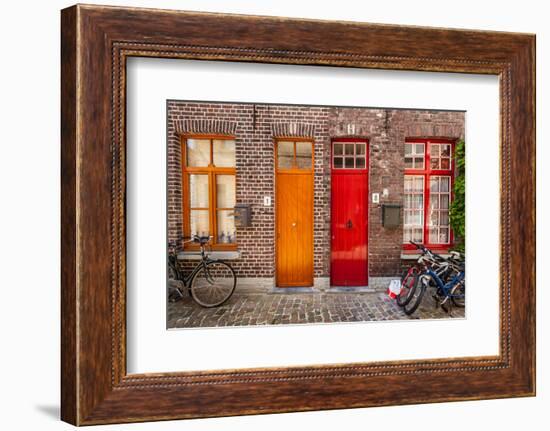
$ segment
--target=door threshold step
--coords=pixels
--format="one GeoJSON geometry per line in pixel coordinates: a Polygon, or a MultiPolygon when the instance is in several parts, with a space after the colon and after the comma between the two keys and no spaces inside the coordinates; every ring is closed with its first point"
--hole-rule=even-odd
{"type": "Polygon", "coordinates": [[[269,294],[286,294],[307,293],[321,293],[322,291],[317,288],[313,287],[273,287],[266,292],[269,294]]]}
{"type": "Polygon", "coordinates": [[[368,287],[370,286],[332,286],[330,287],[323,292],[328,293],[371,293],[377,291],[373,288],[368,287]]]}

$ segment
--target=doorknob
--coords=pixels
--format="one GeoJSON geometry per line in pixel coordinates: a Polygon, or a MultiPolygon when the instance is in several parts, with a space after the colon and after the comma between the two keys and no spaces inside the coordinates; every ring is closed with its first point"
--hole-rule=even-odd
{"type": "Polygon", "coordinates": [[[296,222],[293,222],[291,225],[292,228],[295,228],[296,226],[296,222]]]}
{"type": "Polygon", "coordinates": [[[346,227],[349,229],[351,229],[353,225],[351,220],[348,220],[346,224],[346,227]]]}

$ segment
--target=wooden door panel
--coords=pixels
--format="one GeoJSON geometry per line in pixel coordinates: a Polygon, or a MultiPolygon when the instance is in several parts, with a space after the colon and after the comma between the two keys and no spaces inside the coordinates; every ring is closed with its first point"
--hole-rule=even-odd
{"type": "Polygon", "coordinates": [[[276,217],[277,248],[276,266],[277,285],[281,287],[296,286],[311,286],[313,282],[313,178],[311,174],[277,173],[277,180],[276,217]]]}
{"type": "Polygon", "coordinates": [[[349,173],[345,174],[332,174],[332,212],[331,216],[332,224],[331,261],[331,284],[335,286],[366,286],[368,282],[368,194],[367,190],[368,182],[368,177],[366,173],[349,173]]]}

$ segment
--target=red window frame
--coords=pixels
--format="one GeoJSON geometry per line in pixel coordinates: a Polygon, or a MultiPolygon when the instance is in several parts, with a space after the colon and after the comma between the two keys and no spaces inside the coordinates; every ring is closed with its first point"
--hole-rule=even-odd
{"type": "MultiPolygon", "coordinates": [[[[423,237],[425,246],[435,250],[441,251],[450,249],[454,244],[454,235],[452,230],[449,225],[449,244],[432,243],[429,234],[429,218],[430,196],[430,177],[435,176],[450,176],[450,204],[454,198],[454,194],[453,189],[455,177],[455,159],[454,155],[455,151],[456,140],[442,139],[431,139],[409,138],[404,141],[408,144],[423,143],[425,148],[424,157],[424,169],[418,169],[404,168],[404,175],[419,176],[423,176],[424,180],[423,237]],[[430,144],[451,144],[451,156],[450,169],[431,169],[431,149],[430,144]]],[[[414,245],[407,243],[403,243],[403,250],[417,250],[414,245]]]]}
{"type": "MultiPolygon", "coordinates": [[[[349,137],[351,138],[341,137],[331,139],[330,156],[330,162],[331,168],[339,172],[345,173],[347,172],[351,173],[361,171],[368,171],[369,167],[369,140],[365,138],[349,137]],[[334,158],[340,156],[334,154],[334,144],[344,144],[346,143],[361,144],[365,144],[365,152],[364,156],[365,160],[365,166],[362,168],[353,167],[355,168],[345,168],[345,161],[343,161],[343,167],[334,167],[334,158]]],[[[355,165],[355,160],[357,157],[354,152],[354,167],[355,165]]],[[[361,157],[364,155],[358,155],[361,157]]],[[[344,159],[345,155],[342,156],[344,159]]]]}

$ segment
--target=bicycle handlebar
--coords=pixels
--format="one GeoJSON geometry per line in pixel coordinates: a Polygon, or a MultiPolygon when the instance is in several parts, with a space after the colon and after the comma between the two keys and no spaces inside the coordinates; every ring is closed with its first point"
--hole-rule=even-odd
{"type": "Polygon", "coordinates": [[[178,244],[179,241],[183,241],[183,244],[191,243],[192,242],[197,243],[201,245],[201,247],[209,243],[213,238],[213,236],[204,236],[194,235],[190,237],[181,237],[179,240],[173,241],[168,242],[168,246],[173,248],[177,248],[178,244]]]}
{"type": "Polygon", "coordinates": [[[441,262],[446,260],[446,259],[438,254],[433,252],[433,251],[426,247],[422,244],[417,243],[411,240],[409,242],[413,245],[418,249],[422,251],[422,255],[428,255],[431,259],[432,260],[441,262]]]}
{"type": "Polygon", "coordinates": [[[422,244],[417,243],[411,240],[409,242],[413,245],[418,249],[423,251],[425,252],[430,250],[428,249],[422,244]]]}

